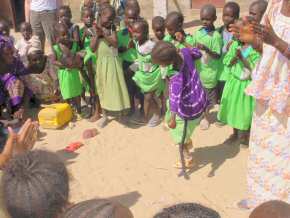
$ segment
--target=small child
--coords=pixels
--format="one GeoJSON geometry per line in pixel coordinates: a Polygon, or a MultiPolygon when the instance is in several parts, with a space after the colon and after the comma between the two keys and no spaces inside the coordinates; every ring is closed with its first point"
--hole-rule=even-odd
{"type": "Polygon", "coordinates": [[[222,17],[224,25],[219,28],[218,31],[221,34],[223,42],[222,48],[222,52],[220,60],[219,76],[218,80],[219,79],[217,87],[218,97],[218,103],[220,102],[225,84],[230,74],[229,69],[229,68],[223,65],[223,59],[228,50],[230,44],[233,38],[233,35],[229,30],[230,25],[235,23],[236,20],[239,19],[240,11],[240,6],[235,2],[227,2],[223,9],[223,13],[222,17]]]}
{"type": "Polygon", "coordinates": [[[187,47],[192,47],[193,43],[193,39],[191,35],[186,33],[185,32],[183,28],[184,20],[184,19],[183,15],[179,12],[172,12],[167,15],[165,23],[166,29],[168,33],[169,34],[164,37],[164,41],[172,43],[179,49],[187,47]]]}
{"type": "MultiPolygon", "coordinates": [[[[100,27],[98,24],[95,26],[97,35],[96,43],[98,47],[97,52],[96,75],[96,87],[102,109],[103,118],[99,120],[99,125],[102,129],[108,122],[108,119],[106,111],[117,112],[122,112],[130,109],[130,104],[129,97],[123,73],[121,60],[119,59],[117,50],[118,44],[117,36],[114,24],[114,20],[116,15],[115,11],[113,7],[109,5],[101,8],[100,13],[100,27]]],[[[96,48],[96,45],[92,46],[96,48]]]]}
{"type": "Polygon", "coordinates": [[[20,24],[20,31],[22,35],[22,38],[18,41],[16,42],[15,47],[21,59],[24,64],[27,64],[27,59],[28,51],[32,46],[32,44],[35,44],[38,40],[41,46],[41,43],[38,37],[38,36],[32,34],[32,28],[30,23],[24,22],[20,24]]]}
{"type": "Polygon", "coordinates": [[[198,30],[193,36],[193,45],[199,48],[202,52],[202,58],[197,61],[197,69],[200,74],[200,78],[203,86],[208,95],[210,103],[204,115],[204,118],[201,122],[200,126],[202,130],[207,130],[210,124],[209,121],[209,114],[210,110],[214,107],[217,102],[217,92],[216,88],[218,81],[218,69],[219,63],[218,61],[221,55],[222,45],[222,38],[218,31],[215,28],[214,23],[217,19],[216,12],[216,8],[212,5],[206,5],[201,8],[200,14],[200,18],[204,26],[198,30]]]}
{"type": "MultiPolygon", "coordinates": [[[[252,116],[254,108],[254,100],[252,97],[245,94],[245,90],[251,82],[251,73],[253,69],[257,63],[260,59],[260,54],[256,51],[249,45],[236,40],[234,40],[229,49],[223,60],[224,64],[230,68],[230,73],[231,73],[227,82],[222,96],[220,110],[218,114],[218,119],[222,122],[231,126],[234,130],[234,134],[230,137],[230,141],[234,141],[238,140],[241,145],[243,146],[248,144],[249,136],[249,131],[251,126],[252,116]]],[[[238,21],[236,25],[244,25],[242,21],[238,21]]]]}
{"type": "Polygon", "coordinates": [[[58,217],[67,206],[68,205],[69,189],[69,176],[65,165],[58,157],[55,153],[38,150],[29,151],[16,156],[10,160],[4,170],[4,173],[1,181],[3,186],[2,189],[4,202],[11,218],[19,218],[54,217],[58,217]]]}
{"type": "Polygon", "coordinates": [[[260,23],[265,12],[267,8],[268,4],[268,2],[264,0],[258,0],[254,2],[250,5],[249,9],[249,13],[250,17],[251,17],[258,23],[260,23]]]}
{"type": "Polygon", "coordinates": [[[80,70],[82,66],[82,62],[77,53],[79,51],[79,47],[77,42],[71,40],[68,27],[64,24],[57,24],[56,29],[56,35],[57,43],[53,47],[53,63],[58,69],[58,76],[61,94],[63,99],[67,101],[73,105],[76,109],[78,118],[80,118],[81,110],[81,99],[82,87],[80,77],[80,70]]]}
{"type": "Polygon", "coordinates": [[[138,68],[134,75],[133,79],[144,95],[144,120],[140,120],[140,124],[146,123],[149,127],[153,127],[157,126],[160,122],[160,113],[154,113],[151,119],[149,121],[149,114],[150,110],[154,104],[159,108],[158,102],[156,102],[156,97],[158,98],[162,96],[165,87],[165,83],[162,79],[161,72],[159,66],[152,63],[151,54],[153,48],[155,44],[149,37],[149,26],[146,20],[140,19],[134,23],[132,27],[133,35],[136,41],[137,52],[138,56],[137,58],[138,68]]]}
{"type": "Polygon", "coordinates": [[[131,212],[128,208],[123,206],[118,203],[109,201],[110,200],[102,199],[93,199],[95,200],[90,200],[79,203],[71,207],[66,211],[62,217],[65,218],[90,218],[88,217],[94,218],[92,217],[101,218],[133,218],[133,214],[131,212]]]}
{"type": "Polygon", "coordinates": [[[58,10],[58,19],[59,23],[61,23],[67,26],[69,31],[69,34],[73,41],[77,42],[80,47],[81,45],[80,35],[79,26],[76,24],[74,24],[71,22],[72,16],[71,10],[69,6],[67,5],[62,5],[58,10]]]}
{"type": "MultiPolygon", "coordinates": [[[[185,161],[185,167],[189,168],[193,167],[193,161],[189,150],[193,148],[191,137],[194,130],[198,125],[201,117],[208,104],[207,97],[200,80],[198,73],[195,68],[195,61],[200,58],[201,54],[199,50],[195,48],[186,48],[182,49],[178,52],[174,45],[167,42],[159,41],[152,51],[152,59],[154,63],[164,67],[170,65],[172,65],[176,73],[170,78],[169,91],[169,99],[167,105],[167,109],[166,120],[170,129],[171,135],[176,145],[180,148],[184,145],[183,153],[185,161]]],[[[182,166],[179,159],[176,165],[177,169],[182,166]]]]}
{"type": "Polygon", "coordinates": [[[135,110],[135,97],[137,97],[138,88],[132,79],[134,73],[129,67],[134,63],[137,58],[137,54],[135,46],[133,41],[132,32],[129,31],[132,30],[132,25],[139,17],[139,10],[134,7],[129,7],[128,5],[125,9],[125,28],[119,31],[118,31],[117,35],[118,39],[118,48],[119,56],[122,60],[123,72],[124,70],[126,83],[127,86],[130,98],[131,111],[130,114],[134,114],[135,110]]]}
{"type": "Polygon", "coordinates": [[[90,8],[84,8],[82,12],[82,19],[84,26],[80,29],[80,33],[81,47],[85,50],[90,49],[91,38],[96,35],[93,26],[95,20],[92,9],[90,8]]]}
{"type": "Polygon", "coordinates": [[[0,20],[0,35],[2,35],[6,37],[9,37],[12,41],[14,44],[15,40],[13,36],[10,36],[10,27],[7,21],[3,20],[0,20]]]}
{"type": "Polygon", "coordinates": [[[152,28],[155,35],[156,40],[159,41],[163,40],[165,36],[165,20],[164,18],[160,16],[157,16],[152,19],[152,28]]]}
{"type": "MultiPolygon", "coordinates": [[[[206,207],[199,204],[191,203],[180,203],[182,204],[174,205],[168,208],[164,208],[160,213],[156,214],[153,218],[172,218],[170,217],[179,218],[221,218],[221,217],[217,212],[212,209],[206,207]]],[[[263,217],[258,217],[261,218],[263,217]]]]}

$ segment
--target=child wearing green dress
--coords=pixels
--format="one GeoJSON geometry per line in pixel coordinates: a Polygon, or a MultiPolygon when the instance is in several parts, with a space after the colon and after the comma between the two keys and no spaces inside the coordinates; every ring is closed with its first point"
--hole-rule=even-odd
{"type": "Polygon", "coordinates": [[[159,124],[160,120],[160,113],[154,113],[151,119],[149,121],[149,113],[151,108],[155,105],[159,107],[158,103],[155,99],[162,96],[165,86],[164,80],[162,80],[161,72],[159,66],[152,63],[151,57],[151,53],[154,46],[155,46],[155,42],[149,39],[149,26],[146,20],[140,19],[134,23],[132,27],[133,35],[136,40],[137,53],[138,55],[137,60],[138,68],[134,75],[133,79],[144,95],[144,119],[140,122],[145,123],[150,127],[154,127],[159,124]]]}
{"type": "Polygon", "coordinates": [[[97,51],[96,74],[96,90],[99,97],[102,110],[103,117],[99,121],[98,125],[102,128],[108,123],[108,120],[106,111],[117,112],[122,112],[130,109],[130,102],[120,58],[118,56],[118,43],[116,31],[113,23],[116,15],[113,6],[107,5],[102,7],[100,11],[100,17],[99,24],[96,25],[95,28],[97,35],[96,41],[94,40],[96,45],[92,45],[93,49],[94,48],[98,47],[97,51]]]}
{"type": "Polygon", "coordinates": [[[218,114],[218,119],[222,122],[227,124],[234,129],[234,134],[231,136],[230,141],[239,139],[241,144],[247,144],[248,140],[248,133],[250,129],[251,125],[252,117],[253,112],[255,103],[253,98],[245,94],[245,90],[251,82],[251,73],[260,58],[260,54],[249,45],[248,45],[236,40],[234,40],[224,58],[224,64],[230,68],[230,74],[225,86],[221,101],[220,110],[218,114]]]}
{"type": "Polygon", "coordinates": [[[230,74],[230,70],[229,67],[228,67],[223,64],[223,60],[228,50],[233,37],[233,35],[229,30],[230,25],[234,23],[237,19],[239,19],[240,10],[240,6],[235,2],[227,2],[223,9],[223,13],[222,17],[224,25],[219,28],[218,27],[218,31],[221,35],[223,44],[222,45],[222,50],[221,57],[219,61],[219,68],[218,83],[217,87],[218,99],[218,103],[221,103],[220,102],[225,84],[230,74]]]}
{"type": "MultiPolygon", "coordinates": [[[[131,33],[132,26],[131,26],[139,17],[140,10],[138,8],[134,7],[126,6],[125,11],[125,18],[124,20],[125,24],[125,28],[121,29],[117,34],[118,40],[118,47],[119,57],[121,58],[122,62],[123,69],[125,76],[126,84],[128,89],[130,100],[131,109],[130,114],[134,114],[135,110],[135,99],[138,95],[139,91],[138,88],[135,83],[132,79],[134,73],[130,68],[130,66],[134,63],[137,58],[137,53],[134,42],[133,43],[132,31],[131,33]]],[[[143,98],[140,100],[143,101],[143,98]]]]}
{"type": "Polygon", "coordinates": [[[57,43],[53,47],[53,64],[58,67],[58,77],[62,98],[72,104],[76,109],[79,116],[81,112],[81,100],[80,95],[81,97],[82,87],[80,77],[80,70],[82,67],[82,61],[80,57],[77,53],[79,49],[77,42],[72,41],[70,37],[68,27],[64,24],[57,24],[56,29],[56,33],[57,43]]]}
{"type": "Polygon", "coordinates": [[[204,87],[208,95],[209,101],[209,105],[204,115],[204,118],[201,122],[200,126],[202,130],[207,130],[210,124],[209,121],[209,114],[210,110],[214,107],[217,102],[217,93],[216,89],[218,81],[218,72],[219,60],[221,52],[222,46],[222,39],[220,34],[215,28],[214,23],[217,19],[216,12],[216,8],[212,5],[206,5],[201,8],[200,14],[200,18],[204,26],[198,30],[193,36],[193,45],[201,50],[202,54],[202,58],[196,62],[198,72],[199,72],[203,87],[204,87]]]}

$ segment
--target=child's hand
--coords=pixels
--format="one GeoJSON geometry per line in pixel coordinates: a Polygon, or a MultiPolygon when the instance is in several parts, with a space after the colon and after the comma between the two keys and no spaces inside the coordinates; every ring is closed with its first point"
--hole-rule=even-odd
{"type": "Polygon", "coordinates": [[[185,37],[183,33],[179,32],[177,32],[176,34],[175,32],[175,37],[178,42],[183,43],[185,39],[185,37]]]}
{"type": "Polygon", "coordinates": [[[204,45],[199,43],[195,46],[199,49],[207,52],[208,50],[208,48],[204,45]]]}
{"type": "Polygon", "coordinates": [[[236,58],[242,60],[243,58],[240,48],[239,50],[238,48],[237,52],[236,56],[238,57],[236,58]]]}
{"type": "Polygon", "coordinates": [[[99,38],[102,37],[103,37],[104,33],[102,29],[102,28],[97,25],[95,25],[95,28],[96,34],[99,38]]]}

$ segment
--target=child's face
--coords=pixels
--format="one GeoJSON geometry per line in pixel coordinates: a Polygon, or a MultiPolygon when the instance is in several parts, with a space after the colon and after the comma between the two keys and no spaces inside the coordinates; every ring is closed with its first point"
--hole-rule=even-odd
{"type": "Polygon", "coordinates": [[[21,25],[20,30],[23,37],[26,41],[30,40],[32,36],[32,29],[30,24],[26,23],[25,23],[21,25]]]}
{"type": "Polygon", "coordinates": [[[70,37],[68,31],[68,29],[66,28],[60,28],[58,31],[57,38],[59,43],[64,44],[68,44],[70,41],[70,37]]]}
{"type": "Polygon", "coordinates": [[[253,4],[255,5],[250,6],[249,10],[249,14],[254,20],[255,21],[259,23],[261,22],[263,15],[261,12],[261,11],[258,4],[253,4]]]}
{"type": "Polygon", "coordinates": [[[1,56],[2,60],[7,64],[9,64],[7,65],[13,64],[14,56],[14,49],[9,47],[4,47],[6,48],[3,48],[1,56]]]}
{"type": "Polygon", "coordinates": [[[87,10],[85,10],[83,14],[83,19],[82,17],[83,22],[85,25],[85,26],[89,28],[92,27],[94,20],[94,16],[92,12],[93,11],[87,10]]]}
{"type": "Polygon", "coordinates": [[[214,27],[214,23],[217,17],[216,18],[216,14],[209,10],[201,10],[200,17],[201,20],[203,24],[203,28],[204,27],[207,29],[212,29],[214,27]]]}
{"type": "Polygon", "coordinates": [[[132,8],[125,10],[125,20],[124,18],[125,24],[128,28],[131,27],[134,22],[138,19],[139,15],[137,10],[132,8]]]}
{"type": "Polygon", "coordinates": [[[70,24],[72,16],[71,17],[71,12],[69,10],[61,9],[58,14],[58,16],[59,22],[67,25],[70,24]]]}
{"type": "Polygon", "coordinates": [[[100,17],[101,25],[106,28],[110,28],[112,25],[115,18],[113,12],[109,10],[105,10],[107,11],[104,11],[104,13],[102,13],[100,17]]]}
{"type": "Polygon", "coordinates": [[[143,26],[137,23],[138,24],[134,24],[132,27],[133,35],[134,39],[138,41],[140,43],[141,43],[145,42],[148,36],[147,35],[145,31],[144,33],[143,26]]]}
{"type": "Polygon", "coordinates": [[[230,7],[225,7],[223,10],[223,18],[222,16],[223,22],[225,27],[228,28],[230,24],[233,24],[235,22],[236,18],[234,10],[230,7]]]}
{"type": "Polygon", "coordinates": [[[2,34],[4,36],[10,36],[10,29],[8,25],[2,22],[0,22],[0,34],[2,34]]]}
{"type": "Polygon", "coordinates": [[[152,28],[157,39],[159,40],[163,40],[163,39],[165,35],[165,26],[163,25],[159,25],[158,23],[158,25],[153,23],[152,28]]]}
{"type": "Polygon", "coordinates": [[[43,52],[39,51],[35,51],[37,52],[34,52],[30,54],[28,54],[28,60],[30,64],[36,66],[36,65],[38,66],[42,66],[42,64],[43,64],[45,60],[45,56],[44,56],[43,52]]]}
{"type": "Polygon", "coordinates": [[[174,20],[170,20],[172,21],[167,21],[165,25],[166,27],[166,29],[169,35],[173,37],[175,37],[175,35],[177,32],[181,32],[183,31],[182,26],[183,25],[174,20]]]}

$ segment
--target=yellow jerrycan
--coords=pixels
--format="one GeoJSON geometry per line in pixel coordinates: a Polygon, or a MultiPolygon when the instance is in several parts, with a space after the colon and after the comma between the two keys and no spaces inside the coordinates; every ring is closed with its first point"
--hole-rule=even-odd
{"type": "Polygon", "coordinates": [[[42,106],[45,108],[40,111],[38,115],[39,123],[42,128],[51,129],[57,129],[62,127],[66,124],[70,122],[73,116],[73,114],[72,109],[70,105],[66,103],[59,103],[55,104],[47,105],[42,106]]]}

